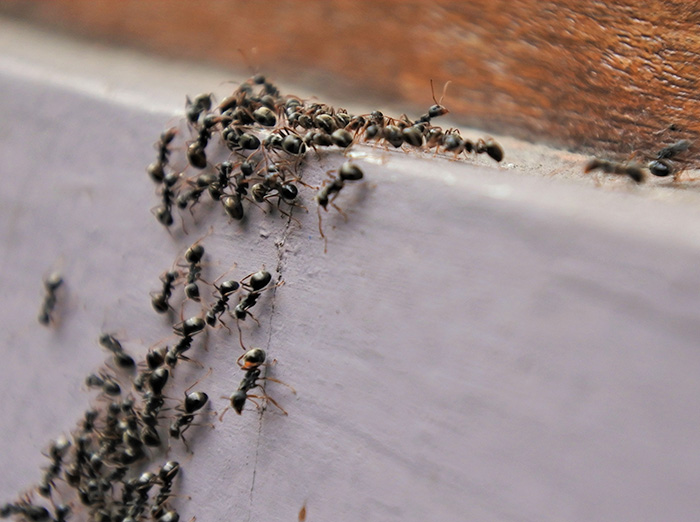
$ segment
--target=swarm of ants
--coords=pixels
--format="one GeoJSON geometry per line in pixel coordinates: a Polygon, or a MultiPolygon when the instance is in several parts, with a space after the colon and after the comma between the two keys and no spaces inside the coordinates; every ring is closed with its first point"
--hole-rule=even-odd
{"type": "MultiPolygon", "coordinates": [[[[150,294],[153,311],[168,320],[172,331],[169,342],[152,345],[141,360],[132,356],[116,333],[102,332],[97,343],[109,353],[110,363],[85,378],[85,386],[98,392],[99,402],[85,412],[84,417],[69,437],[62,436],[50,443],[47,455],[49,462],[34,490],[0,507],[0,518],[15,517],[33,522],[66,521],[74,517],[99,521],[139,521],[176,522],[181,518],[171,503],[174,485],[182,467],[176,460],[154,463],[156,453],[180,442],[190,451],[188,439],[199,432],[192,427],[212,425],[201,422],[211,401],[203,390],[190,391],[200,383],[191,384],[178,401],[169,392],[178,363],[203,366],[189,354],[204,332],[214,330],[235,335],[231,327],[234,321],[242,354],[236,361],[244,376],[229,398],[219,421],[230,407],[240,416],[250,404],[259,410],[269,403],[286,416],[285,408],[265,391],[266,381],[292,387],[266,374],[269,358],[264,349],[244,346],[244,330],[259,323],[254,313],[284,281],[263,268],[236,279],[226,272],[210,284],[203,276],[207,253],[204,237],[188,246],[161,275],[150,294]],[[184,319],[185,305],[198,306],[201,312],[184,319]],[[34,501],[34,492],[47,502],[34,501]]],[[[498,163],[503,159],[503,149],[492,139],[469,141],[455,129],[443,130],[432,122],[449,111],[433,96],[434,105],[416,120],[389,117],[378,111],[355,116],[343,109],[282,94],[276,86],[259,74],[239,85],[230,96],[218,102],[209,93],[186,99],[184,120],[162,132],[155,145],[157,157],[145,170],[155,185],[159,203],[152,211],[158,222],[168,229],[175,224],[176,210],[194,213],[204,198],[234,221],[244,220],[249,206],[274,203],[281,214],[292,220],[292,210],[303,207],[299,195],[308,188],[317,207],[320,236],[325,240],[320,212],[330,206],[343,213],[334,202],[345,186],[365,179],[363,169],[352,160],[344,163],[316,188],[302,181],[302,166],[308,154],[335,150],[345,155],[354,144],[369,142],[385,147],[444,152],[454,157],[484,153],[498,163]]],[[[63,278],[55,274],[46,279],[39,321],[50,326],[63,278]]],[[[305,506],[298,517],[305,516],[305,506]]]]}
{"type": "Polygon", "coordinates": [[[344,109],[317,102],[309,102],[292,95],[284,95],[261,74],[242,83],[230,96],[216,103],[211,94],[202,94],[187,102],[185,124],[165,130],[155,145],[157,152],[156,159],[146,170],[155,184],[160,203],[152,210],[156,219],[167,228],[175,223],[174,210],[194,212],[203,197],[221,205],[225,214],[235,221],[244,219],[248,204],[275,203],[282,214],[289,217],[293,208],[299,206],[300,189],[314,189],[318,206],[325,208],[337,196],[343,186],[338,177],[320,187],[311,187],[302,181],[302,164],[309,152],[319,154],[324,150],[339,150],[346,154],[354,144],[370,142],[386,147],[445,152],[457,159],[460,155],[485,154],[497,162],[503,161],[504,153],[500,145],[491,138],[472,141],[463,137],[457,129],[446,130],[432,124],[433,120],[450,112],[433,97],[435,104],[415,121],[404,115],[394,118],[377,111],[361,115],[350,114],[344,109]],[[174,149],[186,151],[186,164],[172,164],[171,155],[174,149]]]}

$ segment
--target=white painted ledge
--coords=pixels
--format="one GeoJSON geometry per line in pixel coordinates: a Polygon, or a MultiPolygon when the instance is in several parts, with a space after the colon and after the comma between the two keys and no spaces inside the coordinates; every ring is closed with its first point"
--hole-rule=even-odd
{"type": "MultiPolygon", "coordinates": [[[[122,62],[116,91],[137,93],[115,101],[107,81],[92,70],[87,46],[45,39],[2,21],[20,36],[0,39],[0,177],[0,345],[3,349],[0,385],[0,503],[39,480],[47,441],[72,429],[89,403],[82,379],[106,360],[95,340],[102,328],[122,332],[129,350],[138,355],[170,333],[166,322],[151,311],[148,294],[181,248],[215,227],[206,244],[214,278],[236,262],[236,275],[278,266],[286,283],[256,309],[262,325],[245,324],[246,342],[264,347],[278,360],[273,375],[297,388],[297,395],[271,383],[268,390],[289,413],[245,411],[241,418],[231,413],[214,429],[192,429],[194,458],[175,442],[169,456],[184,464],[178,491],[193,498],[176,501],[182,520],[293,520],[305,501],[309,520],[505,520],[510,521],[693,520],[700,511],[700,271],[700,212],[692,194],[666,200],[647,190],[603,190],[585,182],[525,174],[526,167],[508,169],[362,149],[385,163],[362,162],[367,181],[346,187],[338,200],[350,219],[331,213],[323,221],[330,242],[324,256],[311,192],[302,194],[310,213],[296,212],[300,227],[250,207],[247,221],[230,223],[218,208],[201,213],[189,236],[169,236],[148,212],[157,202],[144,168],[155,156],[151,146],[177,108],[153,111],[145,105],[159,88],[185,96],[213,88],[170,81],[140,86],[139,70],[171,72],[176,67],[130,57],[122,62]],[[47,330],[35,321],[42,295],[41,278],[58,263],[67,279],[59,329],[47,330]],[[44,58],[51,53],[59,63],[67,47],[82,70],[55,71],[44,58]],[[79,79],[93,77],[108,86],[102,94],[78,89],[79,79]],[[62,82],[44,81],[44,69],[49,77],[65,75],[62,82]]],[[[241,378],[238,341],[221,330],[192,352],[214,373],[200,383],[220,412],[241,378]]],[[[304,180],[314,185],[343,159],[332,155],[307,167],[304,180]]],[[[202,371],[184,364],[176,369],[179,384],[192,383],[202,371]]],[[[109,64],[111,50],[97,53],[109,64]]]]}

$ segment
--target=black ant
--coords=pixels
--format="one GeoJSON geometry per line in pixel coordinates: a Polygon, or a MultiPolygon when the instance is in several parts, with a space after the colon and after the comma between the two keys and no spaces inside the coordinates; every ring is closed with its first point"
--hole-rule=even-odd
{"type": "Polygon", "coordinates": [[[264,363],[266,358],[266,354],[264,350],[260,348],[251,348],[241,355],[236,362],[242,370],[247,371],[257,368],[264,363]]]}
{"type": "Polygon", "coordinates": [[[195,335],[201,332],[205,328],[206,324],[204,320],[197,316],[195,316],[182,322],[172,327],[176,335],[183,337],[190,337],[195,335]]]}
{"type": "Polygon", "coordinates": [[[162,391],[166,384],[169,378],[169,372],[167,368],[161,367],[153,371],[148,378],[148,384],[153,396],[151,407],[145,409],[158,409],[162,404],[162,391]]]}
{"type": "Polygon", "coordinates": [[[162,191],[161,195],[162,199],[162,204],[154,209],[153,212],[158,222],[167,227],[171,226],[174,222],[172,214],[172,208],[175,197],[175,192],[173,187],[176,185],[179,179],[179,174],[171,173],[164,177],[162,191]]]}
{"type": "Polygon", "coordinates": [[[29,500],[13,503],[8,503],[0,507],[0,518],[7,518],[13,515],[21,515],[31,522],[49,522],[51,519],[50,513],[45,507],[32,504],[29,500]]]}
{"type": "Polygon", "coordinates": [[[499,144],[491,138],[485,140],[479,139],[474,146],[474,152],[478,154],[485,153],[489,156],[495,161],[500,162],[503,160],[504,154],[503,150],[499,144]]]}
{"type": "Polygon", "coordinates": [[[232,163],[228,161],[225,161],[215,166],[217,174],[213,175],[207,186],[209,194],[213,200],[218,201],[220,200],[223,194],[223,190],[229,186],[234,167],[232,163]]]}
{"type": "Polygon", "coordinates": [[[595,158],[587,163],[583,171],[587,173],[598,170],[609,174],[626,175],[637,183],[640,183],[644,181],[644,174],[641,166],[635,163],[622,163],[595,158]]]}
{"type": "Polygon", "coordinates": [[[162,132],[159,140],[155,145],[158,152],[158,156],[155,162],[151,163],[147,168],[147,172],[155,182],[160,183],[164,180],[165,174],[164,170],[168,163],[170,151],[168,147],[175,137],[178,131],[176,127],[173,127],[162,132]]]}
{"type": "Polygon", "coordinates": [[[44,325],[49,325],[53,320],[52,314],[57,302],[57,291],[62,285],[64,281],[60,273],[54,272],[47,277],[43,282],[46,293],[38,317],[39,322],[44,325]]]}
{"type": "Polygon", "coordinates": [[[212,128],[216,125],[221,122],[221,118],[211,115],[207,115],[204,119],[195,141],[190,144],[187,149],[187,157],[189,164],[198,169],[204,169],[207,165],[207,159],[205,150],[211,138],[212,132],[212,128]]]}
{"type": "Polygon", "coordinates": [[[173,481],[179,472],[180,466],[177,461],[168,461],[160,469],[157,477],[161,485],[159,491],[154,500],[151,512],[154,518],[161,518],[164,506],[171,494],[173,481]]]}
{"type": "MultiPolygon", "coordinates": [[[[241,281],[241,285],[246,288],[250,289],[247,294],[241,296],[238,303],[234,309],[234,315],[237,321],[237,325],[239,332],[239,342],[243,348],[242,333],[240,326],[239,321],[244,321],[249,314],[257,323],[257,319],[252,314],[250,310],[257,302],[262,292],[271,281],[272,275],[264,269],[248,276],[241,281]],[[249,279],[247,283],[245,279],[249,279]]],[[[283,284],[283,280],[274,286],[269,288],[274,288],[283,284]]]]}
{"type": "Polygon", "coordinates": [[[84,418],[81,428],[81,432],[85,434],[93,432],[95,429],[95,422],[99,416],[99,411],[94,409],[90,409],[85,411],[84,418]]]}
{"type": "Polygon", "coordinates": [[[112,396],[121,395],[121,388],[118,382],[108,375],[102,374],[98,374],[92,373],[86,378],[85,383],[88,387],[101,389],[103,393],[112,396]]]}
{"type": "Polygon", "coordinates": [[[184,289],[185,295],[190,299],[196,301],[200,301],[200,292],[196,282],[200,277],[202,270],[201,264],[200,264],[205,252],[205,248],[198,242],[188,248],[184,255],[184,260],[189,264],[186,282],[184,289]]]}
{"type": "Polygon", "coordinates": [[[249,181],[247,177],[252,174],[252,166],[247,162],[243,162],[241,173],[235,176],[235,187],[232,194],[222,192],[220,196],[220,200],[227,215],[233,219],[242,220],[244,216],[244,209],[242,203],[243,198],[247,195],[249,181]],[[245,169],[242,168],[245,164],[245,169]]]}
{"type": "MultiPolygon", "coordinates": [[[[261,377],[261,371],[258,365],[247,371],[237,390],[228,398],[232,407],[237,414],[241,415],[246,401],[251,400],[260,409],[260,405],[252,399],[260,399],[267,400],[276,406],[284,415],[289,415],[274,399],[265,393],[260,380],[266,380],[279,383],[289,387],[296,395],[296,391],[290,386],[283,382],[271,377],[261,377]],[[248,393],[255,388],[261,388],[263,391],[263,395],[253,395],[248,393]]],[[[219,418],[221,421],[229,407],[226,407],[219,418]]]]}
{"type": "Polygon", "coordinates": [[[191,361],[201,366],[202,364],[184,355],[184,353],[191,348],[193,340],[193,336],[183,336],[177,344],[166,350],[164,361],[169,367],[174,368],[180,358],[186,361],[191,361]]]}
{"type": "Polygon", "coordinates": [[[432,118],[442,116],[449,113],[449,110],[442,106],[441,103],[445,95],[447,87],[451,83],[450,81],[446,82],[444,86],[442,95],[439,102],[435,98],[434,87],[432,79],[430,81],[432,96],[432,98],[435,104],[429,108],[428,113],[424,114],[419,118],[418,123],[424,123],[428,124],[432,118]]]}
{"type": "Polygon", "coordinates": [[[674,175],[674,180],[678,180],[678,174],[670,160],[674,159],[686,151],[691,147],[692,143],[691,141],[684,139],[675,143],[660,150],[657,154],[656,159],[649,162],[647,166],[649,170],[654,176],[663,177],[674,175]]]}
{"type": "Polygon", "coordinates": [[[174,329],[175,333],[181,337],[180,341],[171,348],[166,350],[164,361],[170,368],[174,367],[179,359],[192,360],[182,354],[191,348],[194,335],[200,333],[205,327],[205,321],[199,317],[193,317],[175,326],[174,329]]]}
{"type": "Polygon", "coordinates": [[[170,308],[169,300],[172,294],[175,282],[179,274],[175,270],[170,270],[161,275],[160,279],[163,285],[160,293],[151,293],[151,304],[155,311],[162,314],[167,312],[170,308]]]}
{"type": "Polygon", "coordinates": [[[196,96],[192,101],[187,95],[186,100],[186,111],[185,111],[188,122],[194,125],[198,123],[201,113],[211,110],[212,101],[212,97],[211,93],[206,93],[196,96]]]}
{"type": "Polygon", "coordinates": [[[199,410],[205,406],[208,401],[208,395],[203,392],[193,392],[189,393],[185,392],[185,399],[183,403],[179,408],[180,413],[171,424],[169,428],[169,433],[172,438],[182,438],[183,442],[188,445],[184,437],[184,432],[191,426],[194,419],[194,414],[199,410]]]}
{"type": "Polygon", "coordinates": [[[439,134],[439,140],[446,151],[453,152],[456,158],[461,152],[481,154],[485,153],[493,159],[498,162],[502,161],[504,157],[504,153],[502,148],[496,141],[491,138],[485,139],[480,139],[475,143],[468,139],[462,138],[458,131],[451,130],[444,133],[439,134]]]}
{"type": "Polygon", "coordinates": [[[347,160],[339,169],[337,177],[332,177],[330,181],[326,180],[318,191],[316,196],[316,200],[318,204],[317,208],[319,220],[319,231],[322,237],[326,240],[325,236],[322,229],[322,223],[320,211],[321,206],[326,211],[329,203],[344,216],[342,210],[333,203],[335,199],[344,186],[346,181],[356,181],[362,179],[364,175],[363,171],[355,164],[347,160]]]}
{"type": "MultiPolygon", "coordinates": [[[[161,382],[154,381],[152,385],[152,389],[159,389],[158,393],[151,391],[144,393],[143,400],[143,408],[139,415],[139,418],[145,427],[150,428],[149,433],[154,440],[154,445],[160,445],[160,440],[156,428],[158,425],[158,416],[164,404],[164,398],[162,395],[162,387],[158,388],[161,382]]],[[[168,374],[166,369],[164,369],[166,377],[168,374]]],[[[145,443],[146,438],[142,437],[145,443]]],[[[142,429],[142,434],[145,432],[142,429]]]]}
{"type": "Polygon", "coordinates": [[[237,291],[240,287],[239,282],[234,280],[223,281],[221,285],[215,286],[220,296],[210,310],[206,313],[205,318],[206,323],[210,326],[214,326],[218,320],[221,321],[221,316],[228,308],[228,301],[231,295],[237,291]]]}
{"type": "Polygon", "coordinates": [[[293,206],[294,202],[298,195],[298,187],[291,182],[285,181],[284,177],[274,164],[268,167],[268,172],[261,182],[257,183],[251,187],[251,194],[256,202],[261,203],[274,197],[278,197],[278,211],[289,218],[294,219],[291,215],[280,208],[281,199],[293,206]]]}
{"type": "Polygon", "coordinates": [[[170,510],[163,512],[160,509],[154,516],[156,522],[179,522],[180,517],[176,510],[170,509],[170,510]]]}
{"type": "Polygon", "coordinates": [[[162,346],[149,350],[146,355],[146,362],[148,369],[139,373],[133,381],[134,388],[140,392],[143,390],[153,372],[164,364],[165,358],[167,354],[167,346],[162,346]]]}
{"type": "Polygon", "coordinates": [[[113,353],[115,363],[121,368],[129,369],[135,367],[135,361],[129,354],[125,352],[120,342],[111,334],[104,333],[99,336],[99,344],[113,353]]]}
{"type": "Polygon", "coordinates": [[[61,471],[63,460],[71,444],[65,437],[61,437],[53,442],[49,449],[49,456],[51,463],[44,473],[41,484],[37,488],[38,493],[48,499],[51,495],[51,491],[54,486],[53,480],[58,477],[61,471]]]}

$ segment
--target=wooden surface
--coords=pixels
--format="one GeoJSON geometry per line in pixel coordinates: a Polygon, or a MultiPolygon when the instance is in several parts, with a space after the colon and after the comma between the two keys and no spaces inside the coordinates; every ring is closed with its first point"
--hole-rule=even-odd
{"type": "Polygon", "coordinates": [[[305,83],[318,92],[319,86],[352,99],[389,100],[420,111],[432,103],[428,79],[433,79],[438,87],[451,80],[445,102],[457,121],[491,131],[564,146],[645,159],[665,145],[684,137],[697,142],[700,132],[700,105],[696,104],[700,61],[700,38],[696,37],[700,13],[698,2],[655,0],[641,3],[635,0],[608,3],[595,1],[476,0],[433,3],[404,2],[308,1],[254,2],[223,0],[206,3],[184,1],[158,2],[91,0],[58,0],[29,2],[6,0],[0,3],[0,10],[83,35],[139,47],[174,57],[245,67],[240,48],[256,68],[279,79],[305,83]],[[672,125],[679,130],[658,134],[672,125]]]}

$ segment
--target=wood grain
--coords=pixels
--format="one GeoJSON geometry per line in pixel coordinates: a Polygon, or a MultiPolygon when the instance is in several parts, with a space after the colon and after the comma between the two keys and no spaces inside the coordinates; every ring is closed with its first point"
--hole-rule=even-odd
{"type": "Polygon", "coordinates": [[[252,60],[259,69],[280,78],[300,80],[361,99],[367,92],[421,110],[431,103],[428,79],[439,85],[451,81],[445,101],[457,121],[484,129],[580,150],[646,158],[665,145],[684,137],[697,142],[700,137],[700,110],[696,94],[700,72],[699,3],[663,0],[606,2],[592,1],[477,0],[433,3],[403,2],[310,1],[250,2],[224,0],[202,3],[185,1],[155,2],[92,0],[43,0],[29,3],[12,0],[0,2],[0,11],[88,36],[135,46],[176,57],[245,67],[240,51],[255,49],[252,60]]]}

